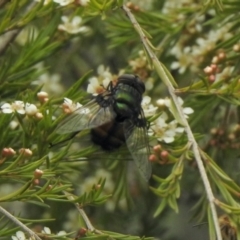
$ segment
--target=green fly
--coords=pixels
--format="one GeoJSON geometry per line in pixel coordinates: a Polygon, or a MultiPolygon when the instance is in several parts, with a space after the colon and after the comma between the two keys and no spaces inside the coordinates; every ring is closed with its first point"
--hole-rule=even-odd
{"type": "Polygon", "coordinates": [[[129,74],[125,74],[118,77],[115,87],[111,81],[104,92],[96,96],[91,101],[75,110],[72,114],[66,117],[60,124],[57,129],[57,133],[62,134],[74,132],[74,135],[84,129],[91,129],[91,138],[94,143],[100,146],[105,150],[113,150],[119,148],[122,144],[126,143],[129,151],[136,165],[143,177],[147,180],[150,178],[152,170],[151,164],[148,158],[150,154],[148,136],[147,134],[148,124],[141,106],[142,96],[145,91],[145,86],[138,76],[129,74]]]}

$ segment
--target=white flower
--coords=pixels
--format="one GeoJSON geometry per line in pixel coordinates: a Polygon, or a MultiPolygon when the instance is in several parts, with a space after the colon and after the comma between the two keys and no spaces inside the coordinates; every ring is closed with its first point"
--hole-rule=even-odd
{"type": "Polygon", "coordinates": [[[83,106],[81,105],[83,104],[78,103],[74,103],[71,99],[67,98],[64,98],[64,102],[62,106],[65,113],[71,113],[77,109],[83,106]]]}
{"type": "Polygon", "coordinates": [[[82,24],[82,18],[78,16],[76,16],[71,19],[66,16],[62,16],[61,18],[63,22],[63,24],[60,24],[58,27],[59,30],[62,30],[67,32],[71,34],[72,34],[81,33],[79,32],[85,33],[89,31],[89,28],[85,26],[81,26],[82,24]]]}
{"type": "Polygon", "coordinates": [[[62,6],[65,6],[74,2],[74,0],[52,0],[62,6]]]}
{"type": "Polygon", "coordinates": [[[98,76],[99,74],[100,81],[103,85],[106,88],[109,84],[110,82],[113,78],[112,74],[110,72],[108,67],[106,68],[105,69],[104,65],[100,65],[97,70],[98,76]]]}
{"type": "Polygon", "coordinates": [[[11,104],[8,103],[4,103],[1,107],[2,112],[7,114],[15,112],[18,112],[20,114],[26,114],[30,116],[32,116],[39,112],[38,111],[37,107],[33,104],[27,103],[25,105],[23,101],[16,101],[11,104]]]}
{"type": "MultiPolygon", "coordinates": [[[[64,89],[60,82],[60,75],[56,74],[49,75],[51,74],[47,73],[48,72],[44,73],[37,78],[39,79],[35,81],[34,80],[33,85],[43,85],[42,91],[49,92],[47,93],[59,94],[63,92],[64,90],[64,89]]],[[[43,70],[44,67],[40,65],[37,66],[37,67],[40,71],[43,70]]]]}
{"type": "Polygon", "coordinates": [[[93,77],[89,79],[89,83],[87,88],[87,92],[93,94],[93,95],[97,95],[99,92],[99,90],[103,90],[103,88],[101,87],[97,77],[93,77]]]}
{"type": "Polygon", "coordinates": [[[184,51],[179,51],[178,46],[176,46],[172,49],[171,54],[173,54],[177,59],[177,61],[172,62],[170,68],[174,70],[178,69],[178,72],[181,74],[183,74],[190,65],[192,64],[193,60],[191,57],[190,53],[191,49],[190,47],[186,47],[182,50],[184,51]]]}
{"type": "Polygon", "coordinates": [[[12,236],[12,240],[27,240],[24,233],[21,231],[17,231],[16,234],[16,236],[12,236]]]}
{"type": "Polygon", "coordinates": [[[11,104],[8,103],[4,103],[1,107],[2,112],[7,114],[15,112],[18,112],[20,114],[25,114],[24,103],[23,101],[18,101],[18,100],[16,101],[11,104]]]}
{"type": "MultiPolygon", "coordinates": [[[[163,141],[167,143],[169,143],[173,142],[176,135],[183,132],[184,130],[184,128],[180,127],[179,128],[176,120],[174,120],[168,123],[166,121],[168,118],[167,114],[164,111],[161,116],[156,119],[154,123],[155,123],[151,128],[152,131],[159,141],[163,141]]],[[[149,134],[152,135],[152,133],[149,134]]]]}
{"type": "Polygon", "coordinates": [[[33,104],[27,103],[26,103],[25,107],[25,111],[27,115],[31,116],[35,115],[38,111],[37,107],[33,104]]]}
{"type": "Polygon", "coordinates": [[[113,79],[113,75],[110,73],[109,68],[105,68],[104,65],[100,65],[97,70],[98,76],[99,77],[93,77],[89,79],[89,83],[87,88],[87,92],[93,94],[93,95],[97,95],[101,93],[107,88],[109,84],[113,79]]]}
{"type": "Polygon", "coordinates": [[[143,52],[142,50],[138,52],[139,57],[135,58],[134,60],[130,60],[129,63],[129,64],[132,68],[134,72],[135,71],[140,68],[148,68],[149,66],[146,55],[145,56],[144,50],[143,52]]]}
{"type": "Polygon", "coordinates": [[[151,98],[148,96],[144,96],[142,100],[142,103],[141,103],[143,111],[144,111],[144,115],[147,117],[152,116],[154,115],[157,109],[157,107],[154,107],[153,104],[149,103],[151,102],[151,98]]]}
{"type": "MultiPolygon", "coordinates": [[[[41,230],[42,233],[50,235],[51,233],[51,229],[47,227],[44,227],[42,231],[41,230]]],[[[66,232],[64,231],[59,231],[57,234],[57,236],[62,236],[66,235],[66,232]]]]}
{"type": "MultiPolygon", "coordinates": [[[[173,107],[171,103],[170,99],[166,98],[167,99],[159,99],[157,100],[157,104],[160,106],[164,105],[169,108],[170,111],[173,112],[173,107]]],[[[193,113],[195,111],[192,108],[188,107],[184,108],[183,107],[183,111],[185,118],[188,118],[188,115],[193,113]]],[[[182,98],[178,97],[178,101],[181,107],[183,105],[184,101],[183,102],[182,98]]]]}

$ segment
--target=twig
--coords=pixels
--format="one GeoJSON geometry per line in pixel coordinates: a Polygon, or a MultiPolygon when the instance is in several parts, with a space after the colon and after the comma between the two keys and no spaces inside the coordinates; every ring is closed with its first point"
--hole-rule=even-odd
{"type": "MultiPolygon", "coordinates": [[[[74,203],[78,211],[82,217],[82,218],[84,221],[89,231],[90,230],[92,232],[102,235],[104,235],[104,233],[97,229],[93,227],[93,226],[85,212],[82,208],[78,203],[74,203]]],[[[69,200],[73,201],[74,199],[74,197],[69,193],[65,191],[63,191],[63,192],[68,199],[69,200]]],[[[110,236],[108,236],[108,238],[109,240],[113,240],[115,239],[110,236]]]]}
{"type": "Polygon", "coordinates": [[[4,41],[3,39],[0,45],[0,56],[4,54],[4,53],[7,49],[9,45],[13,42],[21,30],[22,29],[15,29],[8,32],[5,32],[3,36],[5,37],[4,41]]]}
{"type": "Polygon", "coordinates": [[[0,206],[0,212],[4,214],[7,217],[13,222],[20,227],[23,231],[27,232],[27,233],[30,237],[35,239],[37,240],[41,240],[41,238],[34,232],[25,225],[14,216],[6,210],[0,206]]]}
{"type": "Polygon", "coordinates": [[[158,74],[163,81],[167,86],[170,94],[174,102],[179,115],[184,126],[188,137],[188,141],[191,143],[193,152],[196,160],[205,189],[208,199],[214,223],[216,233],[217,237],[217,240],[222,240],[222,238],[216,210],[214,203],[215,198],[212,191],[201,157],[199,152],[198,145],[196,141],[189,125],[184,115],[183,110],[179,102],[175,93],[175,90],[164,70],[161,63],[158,60],[155,54],[152,50],[150,46],[147,38],[134,16],[131,12],[130,9],[123,5],[123,9],[133,25],[135,29],[139,35],[143,44],[145,48],[152,60],[155,68],[158,74]]]}
{"type": "MultiPolygon", "coordinates": [[[[86,214],[79,204],[78,203],[74,203],[78,211],[82,217],[89,231],[90,230],[92,232],[98,232],[93,226],[90,221],[86,214]]],[[[65,191],[63,191],[65,195],[69,200],[73,201],[74,199],[74,197],[69,193],[65,191]]]]}
{"type": "MultiPolygon", "coordinates": [[[[3,55],[8,48],[9,46],[15,39],[18,35],[22,29],[23,28],[18,28],[8,31],[4,32],[5,38],[1,43],[0,46],[0,56],[3,55]]],[[[33,2],[29,4],[29,5],[24,12],[24,13],[28,13],[37,3],[35,2],[33,2]]],[[[2,7],[1,5],[3,5],[9,0],[0,0],[0,8],[1,7],[2,7]]]]}

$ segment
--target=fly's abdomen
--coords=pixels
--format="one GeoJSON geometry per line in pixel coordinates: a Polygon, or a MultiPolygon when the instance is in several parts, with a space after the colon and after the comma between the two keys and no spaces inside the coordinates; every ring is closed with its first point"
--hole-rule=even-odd
{"type": "Polygon", "coordinates": [[[107,123],[97,128],[92,129],[91,131],[91,135],[92,141],[96,144],[100,146],[105,150],[113,150],[119,148],[125,141],[125,137],[124,135],[122,123],[116,122],[117,121],[114,121],[107,123]]]}

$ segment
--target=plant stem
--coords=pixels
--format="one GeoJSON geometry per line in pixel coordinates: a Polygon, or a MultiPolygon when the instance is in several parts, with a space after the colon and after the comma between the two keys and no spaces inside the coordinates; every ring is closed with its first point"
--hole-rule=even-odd
{"type": "MultiPolygon", "coordinates": [[[[84,211],[77,202],[76,204],[75,202],[75,205],[78,211],[82,217],[89,231],[90,230],[92,232],[96,231],[95,230],[95,229],[91,223],[89,219],[84,211]]],[[[69,193],[65,191],[63,191],[65,195],[69,200],[73,201],[74,199],[74,197],[69,193]]]]}
{"type": "MultiPolygon", "coordinates": [[[[82,218],[84,221],[89,231],[93,232],[97,234],[103,235],[104,233],[99,230],[95,228],[94,227],[88,217],[85,212],[82,208],[78,203],[74,203],[78,211],[82,217],[82,218]]],[[[73,195],[65,191],[63,191],[65,195],[68,199],[69,200],[73,201],[74,199],[73,195]]],[[[109,239],[112,240],[113,240],[113,238],[109,236],[109,239]]]]}
{"type": "Polygon", "coordinates": [[[23,231],[27,232],[27,233],[30,237],[35,239],[37,240],[41,240],[41,238],[34,232],[21,222],[14,216],[6,210],[0,206],[0,212],[10,219],[13,222],[20,227],[23,231]]]}
{"type": "Polygon", "coordinates": [[[190,127],[184,115],[183,110],[179,102],[175,93],[175,90],[166,72],[153,51],[149,41],[138,23],[128,7],[124,6],[123,5],[123,9],[133,25],[135,29],[139,35],[144,46],[151,59],[156,70],[159,76],[167,86],[168,90],[175,105],[180,118],[185,128],[187,134],[188,140],[191,145],[198,167],[205,189],[208,199],[215,227],[215,231],[217,236],[217,240],[222,240],[222,237],[218,220],[216,209],[214,202],[215,198],[212,191],[203,163],[198,146],[190,127]]]}

